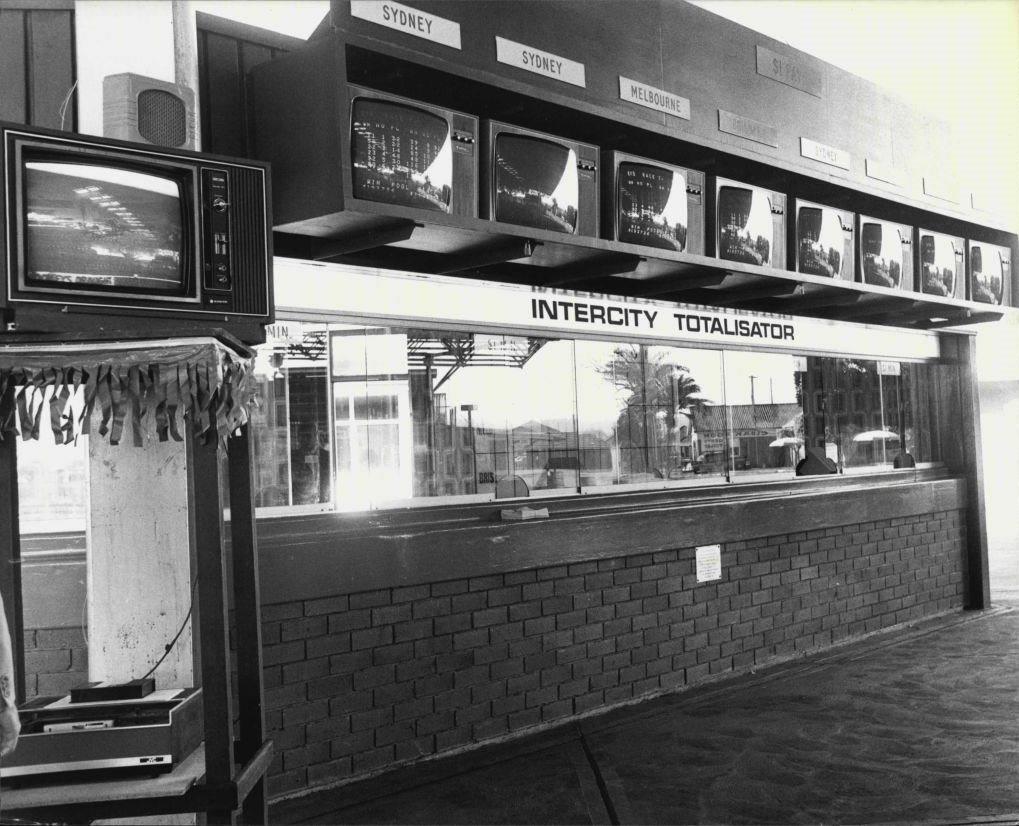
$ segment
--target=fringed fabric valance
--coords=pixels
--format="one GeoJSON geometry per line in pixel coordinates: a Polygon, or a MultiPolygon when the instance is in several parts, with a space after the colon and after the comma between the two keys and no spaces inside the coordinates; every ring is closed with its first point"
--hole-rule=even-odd
{"type": "Polygon", "coordinates": [[[221,441],[248,420],[248,407],[253,401],[255,388],[251,377],[252,361],[213,337],[161,341],[8,345],[0,346],[0,439],[20,433],[23,440],[37,439],[44,426],[51,431],[57,443],[69,443],[79,435],[91,435],[93,413],[99,413],[98,434],[117,445],[128,427],[135,445],[141,446],[152,421],[159,441],[182,440],[181,421],[190,421],[197,434],[204,435],[214,426],[221,441]]]}

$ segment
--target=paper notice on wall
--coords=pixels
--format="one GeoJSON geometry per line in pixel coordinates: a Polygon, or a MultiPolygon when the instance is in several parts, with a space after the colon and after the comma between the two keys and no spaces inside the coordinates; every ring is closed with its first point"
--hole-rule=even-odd
{"type": "Polygon", "coordinates": [[[717,544],[708,546],[701,546],[696,548],[696,573],[698,582],[705,582],[721,579],[721,546],[717,544]]]}

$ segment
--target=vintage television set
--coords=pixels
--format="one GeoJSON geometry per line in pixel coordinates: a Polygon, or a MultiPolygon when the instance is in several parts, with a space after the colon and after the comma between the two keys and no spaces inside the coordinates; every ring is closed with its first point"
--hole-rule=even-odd
{"type": "Polygon", "coordinates": [[[968,245],[969,279],[968,296],[971,301],[1009,306],[1012,302],[1012,277],[1011,252],[1010,248],[973,240],[969,240],[968,245]]]}
{"type": "Polygon", "coordinates": [[[250,344],[264,341],[263,325],[273,322],[268,168],[263,164],[0,123],[4,155],[2,204],[3,244],[0,312],[5,333],[141,330],[161,334],[221,328],[250,344]]]}
{"type": "Polygon", "coordinates": [[[720,259],[782,269],[786,269],[786,194],[720,177],[716,177],[712,188],[713,202],[709,211],[715,221],[714,244],[714,256],[720,259]]]}
{"type": "Polygon", "coordinates": [[[794,202],[794,220],[790,221],[790,242],[793,246],[794,267],[796,272],[849,281],[854,279],[855,246],[853,242],[855,218],[854,212],[837,209],[797,198],[794,202]]]}
{"type": "Polygon", "coordinates": [[[912,243],[913,227],[860,214],[858,218],[858,277],[860,282],[893,289],[914,290],[912,243]]]}
{"type": "Polygon", "coordinates": [[[917,291],[938,296],[961,299],[965,298],[965,239],[921,228],[918,232],[918,242],[915,256],[917,260],[917,291]]]}
{"type": "Polygon", "coordinates": [[[497,121],[485,121],[483,150],[486,165],[483,177],[482,197],[483,217],[495,221],[573,235],[595,237],[599,235],[598,147],[497,121]]]}
{"type": "Polygon", "coordinates": [[[353,198],[463,217],[477,218],[478,136],[478,119],[470,115],[359,86],[348,85],[351,186],[353,198]]]}
{"type": "Polygon", "coordinates": [[[612,240],[673,251],[704,255],[704,173],[690,169],[615,151],[605,151],[602,157],[603,180],[602,203],[602,227],[611,231],[612,240]]]}

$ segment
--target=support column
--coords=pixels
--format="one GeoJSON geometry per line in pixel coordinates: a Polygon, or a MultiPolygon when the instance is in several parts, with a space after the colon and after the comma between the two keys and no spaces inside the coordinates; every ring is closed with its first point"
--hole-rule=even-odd
{"type": "MultiPolygon", "coordinates": [[[[186,444],[170,441],[162,443],[149,436],[143,449],[129,444],[110,445],[106,438],[89,439],[87,536],[89,680],[125,680],[143,676],[160,657],[185,620],[192,593],[191,539],[186,444]]],[[[157,688],[193,686],[194,664],[191,628],[185,630],[155,674],[157,688]]]]}

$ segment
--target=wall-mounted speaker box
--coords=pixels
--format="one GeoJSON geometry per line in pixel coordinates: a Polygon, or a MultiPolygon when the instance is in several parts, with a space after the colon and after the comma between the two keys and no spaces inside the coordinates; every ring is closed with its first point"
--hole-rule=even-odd
{"type": "Polygon", "coordinates": [[[103,124],[104,136],[128,141],[149,143],[165,147],[195,150],[197,146],[195,93],[188,87],[130,73],[105,76],[103,83],[103,124]]]}

